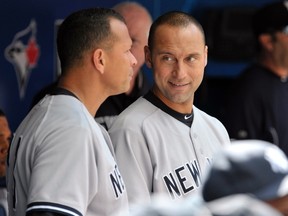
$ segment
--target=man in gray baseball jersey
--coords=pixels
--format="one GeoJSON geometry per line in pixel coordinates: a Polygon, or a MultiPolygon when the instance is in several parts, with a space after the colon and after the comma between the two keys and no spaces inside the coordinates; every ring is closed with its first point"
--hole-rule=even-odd
{"type": "Polygon", "coordinates": [[[230,140],[226,130],[221,122],[198,109],[193,104],[194,94],[203,79],[204,69],[207,63],[207,48],[202,27],[193,17],[186,13],[174,11],[166,13],[155,20],[150,29],[148,44],[145,48],[146,65],[153,70],[155,83],[151,91],[131,105],[119,115],[109,131],[115,151],[117,162],[127,187],[128,199],[133,203],[141,203],[149,201],[152,193],[162,193],[167,194],[173,199],[183,198],[197,191],[201,186],[202,177],[210,163],[215,152],[224,145],[230,144],[230,140]]]}
{"type": "Polygon", "coordinates": [[[118,215],[123,212],[128,212],[128,202],[126,189],[113,156],[112,145],[106,130],[97,124],[94,119],[95,114],[99,106],[108,96],[128,91],[133,73],[133,67],[138,63],[130,51],[132,43],[126,26],[123,17],[111,9],[99,8],[93,9],[86,9],[73,13],[64,20],[59,29],[57,37],[57,46],[62,72],[57,89],[50,95],[45,96],[29,113],[18,128],[13,139],[9,153],[8,166],[8,197],[9,211],[11,216],[71,215],[75,216],[118,215]]]}
{"type": "Polygon", "coordinates": [[[9,124],[8,119],[6,115],[2,109],[0,109],[0,215],[9,215],[8,212],[7,194],[6,179],[6,164],[7,156],[11,138],[12,133],[9,124]]]}

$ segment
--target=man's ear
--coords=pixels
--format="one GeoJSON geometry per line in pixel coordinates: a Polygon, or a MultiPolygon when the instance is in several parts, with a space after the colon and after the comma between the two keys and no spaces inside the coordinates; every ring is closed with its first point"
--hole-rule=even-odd
{"type": "Polygon", "coordinates": [[[204,55],[205,60],[205,64],[204,62],[205,66],[206,66],[208,62],[208,47],[206,44],[204,50],[205,48],[204,53],[205,57],[204,55]]]}
{"type": "Polygon", "coordinates": [[[96,69],[102,74],[104,73],[105,59],[105,55],[103,50],[101,49],[96,49],[93,54],[93,63],[96,69]]]}
{"type": "Polygon", "coordinates": [[[148,68],[152,68],[152,59],[151,52],[148,46],[145,46],[144,48],[145,58],[145,62],[148,68]]]}
{"type": "Polygon", "coordinates": [[[274,41],[271,35],[269,34],[261,34],[259,37],[259,41],[260,43],[266,50],[271,51],[274,49],[273,43],[274,41]]]}

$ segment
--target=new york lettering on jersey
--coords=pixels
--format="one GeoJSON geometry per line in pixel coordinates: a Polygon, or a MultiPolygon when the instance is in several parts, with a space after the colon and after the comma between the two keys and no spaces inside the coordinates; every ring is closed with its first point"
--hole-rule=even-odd
{"type": "MultiPolygon", "coordinates": [[[[192,161],[194,162],[190,162],[183,165],[173,170],[173,171],[168,174],[163,176],[162,178],[164,182],[164,184],[172,199],[175,199],[176,197],[180,197],[201,186],[202,184],[202,178],[201,174],[197,160],[192,161]]],[[[210,160],[208,157],[207,160],[208,164],[210,164],[210,160]]]]}
{"type": "Polygon", "coordinates": [[[111,183],[113,187],[116,199],[117,198],[119,198],[123,193],[125,189],[124,183],[121,175],[117,166],[116,164],[115,167],[114,172],[110,173],[110,177],[111,183]]]}

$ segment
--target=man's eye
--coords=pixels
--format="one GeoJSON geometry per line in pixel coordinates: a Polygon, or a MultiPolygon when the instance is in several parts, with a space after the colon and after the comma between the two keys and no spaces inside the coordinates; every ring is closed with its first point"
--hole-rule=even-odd
{"type": "Polygon", "coordinates": [[[165,56],[164,55],[163,60],[168,61],[173,61],[173,58],[169,56],[165,56]]]}
{"type": "Polygon", "coordinates": [[[192,62],[196,60],[196,58],[191,56],[192,57],[188,57],[187,60],[188,62],[192,62]]]}

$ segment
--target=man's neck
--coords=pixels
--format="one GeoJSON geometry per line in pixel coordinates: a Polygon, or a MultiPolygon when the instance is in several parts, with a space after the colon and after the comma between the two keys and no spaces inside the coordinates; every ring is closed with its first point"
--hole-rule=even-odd
{"type": "Polygon", "coordinates": [[[130,86],[129,90],[125,92],[126,95],[130,95],[134,88],[136,80],[137,77],[135,76],[134,75],[130,82],[130,86]]]}
{"type": "Polygon", "coordinates": [[[286,81],[288,77],[288,68],[285,68],[277,65],[272,62],[273,61],[268,60],[266,61],[262,60],[258,62],[261,63],[259,64],[263,66],[263,67],[267,68],[271,71],[276,75],[280,77],[281,79],[282,81],[282,79],[286,81]]]}

